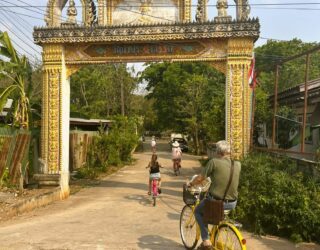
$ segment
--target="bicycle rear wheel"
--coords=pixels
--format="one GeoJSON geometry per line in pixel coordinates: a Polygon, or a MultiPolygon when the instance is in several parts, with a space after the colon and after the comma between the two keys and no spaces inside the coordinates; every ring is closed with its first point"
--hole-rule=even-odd
{"type": "Polygon", "coordinates": [[[191,206],[187,205],[185,205],[182,210],[180,217],[180,235],[183,243],[186,249],[190,249],[190,250],[195,248],[198,242],[199,237],[199,233],[197,227],[197,223],[193,212],[191,206]]]}
{"type": "Polygon", "coordinates": [[[156,206],[156,196],[154,196],[153,199],[153,206],[156,206]]]}
{"type": "Polygon", "coordinates": [[[153,201],[153,206],[156,206],[156,201],[158,194],[158,186],[157,186],[158,184],[156,179],[153,179],[152,181],[152,185],[153,201]]]}
{"type": "Polygon", "coordinates": [[[213,243],[214,249],[221,250],[246,250],[245,240],[243,239],[241,233],[232,225],[227,223],[223,223],[218,226],[218,229],[215,234],[213,243]]]}

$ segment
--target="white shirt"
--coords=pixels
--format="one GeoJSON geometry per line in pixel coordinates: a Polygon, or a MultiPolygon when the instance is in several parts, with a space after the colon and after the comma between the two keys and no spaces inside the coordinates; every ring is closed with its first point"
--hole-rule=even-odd
{"type": "Polygon", "coordinates": [[[175,159],[181,159],[182,152],[180,148],[181,147],[174,147],[176,148],[172,148],[172,158],[175,159]]]}

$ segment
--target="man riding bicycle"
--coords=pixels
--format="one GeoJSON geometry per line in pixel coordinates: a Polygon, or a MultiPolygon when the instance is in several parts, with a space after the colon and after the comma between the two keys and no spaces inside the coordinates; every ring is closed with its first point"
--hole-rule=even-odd
{"type": "Polygon", "coordinates": [[[241,163],[237,161],[233,162],[230,157],[230,144],[226,141],[220,141],[216,144],[217,152],[217,157],[210,160],[207,164],[205,168],[203,168],[201,174],[189,183],[190,186],[198,185],[208,177],[212,180],[207,197],[199,203],[195,211],[195,216],[201,232],[202,243],[197,249],[202,250],[212,249],[211,242],[209,238],[208,228],[208,224],[205,224],[203,218],[204,204],[206,199],[213,200],[222,200],[225,194],[224,205],[224,210],[230,210],[235,208],[237,203],[238,191],[237,191],[239,180],[240,173],[241,169],[241,163]],[[233,177],[230,184],[228,183],[230,179],[232,165],[233,163],[233,177]],[[229,187],[225,195],[226,188],[229,184],[229,187]]]}

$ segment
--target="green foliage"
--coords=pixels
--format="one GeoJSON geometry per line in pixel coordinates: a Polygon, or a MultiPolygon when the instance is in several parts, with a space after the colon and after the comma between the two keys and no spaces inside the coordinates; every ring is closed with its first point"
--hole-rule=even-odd
{"type": "Polygon", "coordinates": [[[316,152],[316,162],[317,160],[320,164],[320,147],[319,147],[316,152]]]}
{"type": "Polygon", "coordinates": [[[10,181],[9,170],[10,169],[6,168],[5,169],[2,176],[0,176],[0,187],[5,186],[5,187],[9,187],[11,186],[10,181]]]}
{"type": "MultiPolygon", "coordinates": [[[[265,45],[255,48],[256,64],[256,69],[259,73],[259,82],[261,87],[270,95],[273,95],[274,89],[275,75],[274,77],[275,66],[280,60],[296,55],[312,48],[318,45],[317,43],[304,43],[298,39],[294,39],[290,41],[268,41],[265,45]]],[[[305,57],[303,57],[284,64],[281,66],[279,74],[280,77],[279,82],[279,91],[298,85],[304,81],[305,69],[305,57]]],[[[311,65],[309,79],[313,79],[320,76],[320,57],[319,53],[315,53],[311,59],[311,65]]]]}
{"type": "Polygon", "coordinates": [[[13,45],[7,32],[0,32],[0,74],[7,78],[11,83],[8,87],[4,89],[0,95],[0,110],[2,110],[7,101],[8,97],[15,97],[14,108],[14,124],[19,127],[28,128],[29,124],[29,118],[30,108],[29,95],[32,89],[31,77],[32,75],[32,69],[27,58],[24,56],[19,57],[13,45]]]}
{"type": "Polygon", "coordinates": [[[71,77],[71,112],[79,112],[89,117],[98,118],[104,118],[121,113],[121,85],[123,86],[124,102],[126,115],[130,115],[133,113],[132,108],[136,108],[133,92],[137,86],[137,82],[136,78],[132,76],[132,72],[127,69],[125,64],[109,64],[105,65],[93,65],[84,67],[71,77]]]}
{"type": "MultiPolygon", "coordinates": [[[[260,133],[261,133],[259,125],[263,124],[267,125],[268,134],[271,135],[273,108],[272,104],[268,98],[274,94],[275,74],[275,66],[282,60],[306,51],[318,45],[317,43],[304,43],[298,39],[294,39],[290,41],[269,41],[265,45],[255,48],[256,64],[256,70],[258,74],[258,85],[255,98],[256,102],[255,109],[255,114],[254,141],[255,145],[259,145],[257,139],[260,133]]],[[[306,56],[282,64],[279,70],[278,92],[298,85],[304,83],[306,56]]],[[[285,149],[290,148],[294,142],[289,140],[289,132],[295,129],[296,124],[293,123],[288,120],[278,118],[277,137],[279,146],[285,149]]],[[[313,53],[310,59],[310,66],[309,79],[314,79],[319,77],[320,73],[320,53],[313,53]]],[[[294,119],[295,117],[287,107],[278,106],[278,111],[277,115],[284,116],[285,118],[294,119]]]]}
{"type": "Polygon", "coordinates": [[[147,90],[151,92],[146,97],[152,100],[154,113],[148,112],[152,115],[155,114],[157,118],[148,123],[148,127],[155,126],[149,130],[158,131],[177,131],[188,134],[192,137],[193,145],[196,153],[199,153],[200,141],[205,139],[216,141],[222,138],[224,134],[224,95],[225,77],[220,73],[213,69],[210,65],[203,63],[156,63],[148,65],[141,76],[141,80],[148,82],[147,90]]]}
{"type": "Polygon", "coordinates": [[[94,137],[91,145],[88,151],[87,158],[87,162],[85,166],[78,171],[77,177],[82,178],[84,177],[93,179],[97,177],[100,172],[105,172],[109,166],[117,166],[122,165],[131,161],[131,155],[133,151],[138,144],[138,136],[136,135],[137,123],[137,119],[120,116],[117,116],[112,119],[114,121],[110,130],[108,134],[101,133],[97,136],[94,137]]]}
{"type": "Polygon", "coordinates": [[[320,187],[316,180],[309,178],[298,172],[294,161],[286,158],[278,158],[263,154],[252,154],[242,161],[242,169],[239,187],[239,200],[235,215],[246,225],[257,233],[261,234],[268,233],[288,237],[295,241],[320,241],[319,237],[320,233],[320,206],[320,187]]]}

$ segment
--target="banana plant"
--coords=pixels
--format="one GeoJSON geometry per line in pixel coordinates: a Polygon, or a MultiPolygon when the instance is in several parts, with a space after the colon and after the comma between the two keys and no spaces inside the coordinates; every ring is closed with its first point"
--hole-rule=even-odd
{"type": "Polygon", "coordinates": [[[30,95],[32,86],[31,82],[32,70],[31,66],[26,56],[19,56],[13,45],[9,36],[7,32],[0,32],[0,75],[1,75],[8,79],[12,83],[7,87],[6,87],[0,95],[0,111],[2,110],[7,101],[8,97],[13,97],[14,101],[13,124],[18,127],[25,129],[29,129],[29,120],[30,104],[28,96],[30,95]]]}

